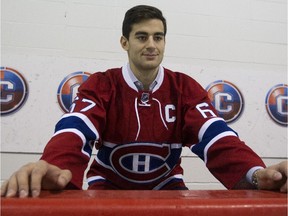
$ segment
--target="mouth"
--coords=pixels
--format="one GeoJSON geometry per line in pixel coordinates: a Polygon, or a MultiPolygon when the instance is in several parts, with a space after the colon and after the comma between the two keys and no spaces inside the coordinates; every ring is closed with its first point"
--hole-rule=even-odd
{"type": "Polygon", "coordinates": [[[145,53],[142,55],[149,58],[153,58],[158,56],[158,54],[145,53]]]}

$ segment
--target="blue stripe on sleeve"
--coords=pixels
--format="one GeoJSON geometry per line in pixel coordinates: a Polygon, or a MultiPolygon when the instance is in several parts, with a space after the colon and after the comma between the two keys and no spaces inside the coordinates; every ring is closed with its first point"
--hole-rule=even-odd
{"type": "Polygon", "coordinates": [[[72,128],[81,131],[81,132],[85,137],[87,141],[94,140],[95,140],[98,138],[96,134],[93,131],[82,119],[77,117],[78,116],[68,116],[70,117],[63,118],[57,123],[55,128],[55,132],[65,129],[70,129],[72,128]]]}
{"type": "MultiPolygon", "coordinates": [[[[228,126],[225,121],[219,120],[217,121],[215,121],[207,127],[203,134],[202,138],[197,144],[193,145],[191,149],[193,153],[194,153],[203,160],[206,158],[205,153],[207,150],[207,148],[205,152],[206,145],[207,146],[209,143],[209,147],[213,145],[213,143],[211,143],[211,140],[221,134],[224,134],[224,132],[233,132],[237,137],[237,133],[229,127],[228,126]]],[[[223,138],[223,136],[219,136],[219,138],[223,138]]],[[[214,142],[218,141],[214,139],[214,142]]],[[[228,133],[226,134],[230,134],[232,133],[228,133]]]]}

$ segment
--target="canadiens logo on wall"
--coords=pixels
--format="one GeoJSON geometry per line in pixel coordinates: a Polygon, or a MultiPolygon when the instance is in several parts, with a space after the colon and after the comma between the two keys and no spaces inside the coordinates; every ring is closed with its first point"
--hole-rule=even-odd
{"type": "Polygon", "coordinates": [[[26,81],[22,74],[14,69],[6,67],[0,67],[1,71],[0,83],[1,85],[1,115],[7,115],[12,113],[20,109],[25,102],[27,98],[28,94],[28,86],[26,81]]]}
{"type": "Polygon", "coordinates": [[[280,84],[273,86],[267,93],[265,101],[266,109],[270,117],[277,123],[281,125],[286,126],[288,125],[288,85],[284,84],[280,84]]]}
{"type": "Polygon", "coordinates": [[[239,90],[235,85],[230,82],[223,80],[217,80],[209,85],[206,89],[208,93],[208,95],[213,105],[217,111],[220,117],[221,117],[228,123],[230,123],[236,120],[241,114],[244,108],[244,100],[242,95],[239,90]]]}
{"type": "Polygon", "coordinates": [[[85,81],[86,81],[91,74],[87,72],[86,72],[78,71],[80,72],[75,72],[70,74],[63,79],[58,88],[57,95],[58,102],[61,108],[64,112],[69,112],[69,109],[78,91],[79,86],[85,81]]]}

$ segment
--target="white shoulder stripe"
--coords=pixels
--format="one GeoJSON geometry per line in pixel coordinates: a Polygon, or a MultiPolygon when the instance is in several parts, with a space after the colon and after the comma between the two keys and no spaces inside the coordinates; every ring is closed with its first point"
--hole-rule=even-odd
{"type": "Polygon", "coordinates": [[[86,115],[85,115],[81,113],[76,113],[76,112],[74,113],[68,113],[63,115],[61,119],[73,116],[77,117],[84,121],[87,126],[91,129],[96,136],[96,139],[99,139],[99,134],[97,130],[93,124],[86,115]]]}
{"type": "Polygon", "coordinates": [[[81,152],[87,156],[90,157],[90,154],[84,150],[84,148],[86,144],[86,139],[83,133],[80,131],[76,129],[73,128],[70,128],[66,129],[60,130],[55,133],[54,133],[53,137],[59,134],[69,132],[73,133],[77,135],[81,138],[82,142],[82,147],[81,152]]]}
{"type": "Polygon", "coordinates": [[[212,118],[205,122],[202,126],[200,130],[199,129],[198,138],[199,142],[201,142],[204,134],[209,126],[215,122],[218,121],[224,121],[224,119],[219,117],[215,117],[217,118],[212,118]]]}
{"type": "Polygon", "coordinates": [[[224,132],[219,134],[210,141],[206,146],[204,150],[204,161],[206,165],[207,161],[207,154],[209,149],[215,142],[224,137],[230,136],[234,136],[237,137],[237,136],[234,132],[230,131],[226,131],[228,132],[224,132]]]}
{"type": "Polygon", "coordinates": [[[73,133],[77,135],[81,138],[82,142],[82,143],[86,143],[86,139],[84,135],[79,130],[72,128],[66,128],[68,129],[63,129],[56,132],[56,134],[55,132],[53,136],[55,136],[62,133],[69,132],[73,133]]]}

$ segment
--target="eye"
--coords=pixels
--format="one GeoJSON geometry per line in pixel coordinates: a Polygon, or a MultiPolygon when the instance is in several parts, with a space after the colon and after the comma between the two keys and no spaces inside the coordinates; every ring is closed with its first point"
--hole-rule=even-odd
{"type": "Polygon", "coordinates": [[[147,37],[143,35],[142,36],[138,36],[137,39],[140,41],[146,41],[147,39],[147,37]]]}
{"type": "Polygon", "coordinates": [[[156,41],[160,41],[164,39],[164,36],[160,35],[158,35],[154,37],[155,42],[156,41]]]}

